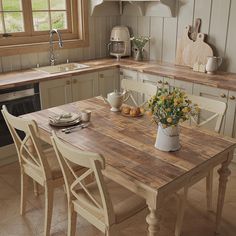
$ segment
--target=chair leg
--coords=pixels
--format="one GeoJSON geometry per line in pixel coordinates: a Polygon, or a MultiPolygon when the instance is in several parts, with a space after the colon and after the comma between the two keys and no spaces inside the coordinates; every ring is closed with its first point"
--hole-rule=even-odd
{"type": "Polygon", "coordinates": [[[45,214],[44,231],[44,236],[49,236],[50,234],[50,230],[52,217],[53,201],[53,197],[54,189],[51,183],[47,183],[45,186],[45,214]]]}
{"type": "Polygon", "coordinates": [[[212,211],[213,209],[212,205],[213,191],[213,170],[211,170],[206,178],[206,189],[207,205],[207,209],[208,211],[212,211]]]}
{"type": "Polygon", "coordinates": [[[180,196],[178,209],[176,222],[175,229],[175,236],[179,236],[181,235],[183,222],[184,214],[187,200],[188,188],[189,187],[186,187],[182,189],[180,193],[180,196]]]}
{"type": "Polygon", "coordinates": [[[20,209],[20,214],[23,215],[24,215],[26,206],[26,198],[28,187],[28,178],[29,178],[26,174],[22,173],[21,174],[21,194],[20,209]]]}
{"type": "Polygon", "coordinates": [[[34,193],[35,197],[38,197],[39,195],[39,188],[38,184],[34,179],[33,181],[34,193]]]}
{"type": "Polygon", "coordinates": [[[75,236],[76,230],[76,226],[77,214],[74,210],[73,208],[73,204],[72,203],[68,203],[68,231],[67,236],[75,236]]]}

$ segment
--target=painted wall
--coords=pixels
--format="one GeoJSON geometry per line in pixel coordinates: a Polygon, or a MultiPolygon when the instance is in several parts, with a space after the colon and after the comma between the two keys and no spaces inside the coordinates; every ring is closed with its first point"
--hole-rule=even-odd
{"type": "MultiPolygon", "coordinates": [[[[57,52],[58,63],[63,63],[67,59],[73,61],[103,57],[107,55],[107,44],[109,40],[110,31],[114,25],[121,24],[129,26],[134,35],[151,35],[151,40],[146,49],[146,56],[148,59],[165,61],[174,63],[177,41],[181,35],[183,30],[186,25],[193,25],[195,18],[202,18],[202,32],[208,34],[208,42],[214,46],[215,55],[224,57],[224,62],[221,69],[227,71],[236,72],[236,32],[235,28],[236,16],[236,0],[176,0],[177,12],[177,17],[140,16],[136,16],[138,15],[132,6],[121,16],[117,16],[111,8],[106,6],[97,16],[89,17],[90,45],[88,48],[80,48],[65,50],[62,49],[57,52]]],[[[36,64],[45,65],[49,65],[49,57],[48,52],[12,56],[0,58],[0,72],[10,71],[35,67],[36,64]]]]}
{"type": "Polygon", "coordinates": [[[177,42],[178,37],[180,37],[186,25],[193,25],[196,18],[202,18],[202,23],[201,32],[208,34],[208,41],[214,48],[215,55],[218,55],[224,58],[224,62],[222,65],[221,69],[233,72],[236,72],[236,32],[235,28],[236,16],[236,0],[176,0],[177,10],[177,17],[166,18],[154,16],[135,16],[135,13],[130,9],[125,11],[125,15],[121,16],[121,24],[129,26],[135,35],[150,35],[151,39],[150,44],[146,46],[147,58],[170,62],[174,62],[177,42]]]}
{"type": "MultiPolygon", "coordinates": [[[[71,61],[75,61],[89,59],[104,57],[108,55],[107,48],[107,44],[109,40],[110,34],[112,27],[120,23],[120,16],[94,16],[89,18],[89,30],[90,46],[86,48],[64,49],[57,50],[55,55],[57,60],[56,63],[65,63],[68,58],[71,61]]],[[[40,66],[49,65],[49,52],[39,52],[41,53],[36,53],[8,56],[0,57],[0,72],[4,72],[24,69],[36,67],[38,63],[40,66]]]]}

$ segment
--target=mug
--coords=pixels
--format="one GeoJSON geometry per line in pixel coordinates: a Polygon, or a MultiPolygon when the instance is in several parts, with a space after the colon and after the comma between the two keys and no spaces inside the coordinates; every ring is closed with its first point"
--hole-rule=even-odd
{"type": "Polygon", "coordinates": [[[84,122],[89,122],[91,117],[91,111],[89,110],[82,110],[81,113],[81,120],[84,122]]]}

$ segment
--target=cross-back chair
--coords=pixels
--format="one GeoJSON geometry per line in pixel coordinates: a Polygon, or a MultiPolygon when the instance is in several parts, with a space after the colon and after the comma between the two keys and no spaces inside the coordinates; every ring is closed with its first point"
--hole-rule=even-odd
{"type": "Polygon", "coordinates": [[[61,170],[54,151],[52,147],[46,150],[43,149],[42,142],[37,135],[38,131],[38,127],[35,121],[31,120],[27,120],[22,118],[11,115],[7,110],[6,106],[2,106],[2,113],[11,134],[15,144],[18,156],[20,166],[21,174],[21,192],[20,213],[22,216],[25,212],[26,206],[26,199],[28,183],[28,179],[29,177],[38,184],[44,187],[45,191],[45,211],[44,236],[50,236],[50,230],[52,214],[53,202],[53,194],[54,188],[64,185],[64,181],[61,170]],[[19,131],[25,133],[23,138],[19,136],[19,131]]]}
{"type": "Polygon", "coordinates": [[[127,91],[128,91],[128,97],[126,98],[128,101],[129,97],[135,106],[142,106],[146,101],[140,104],[138,102],[136,97],[135,99],[135,94],[132,93],[135,92],[145,96],[150,97],[156,94],[157,90],[157,86],[155,86],[151,84],[145,83],[138,81],[134,80],[122,79],[121,84],[121,88],[127,91]]]}
{"type": "MultiPolygon", "coordinates": [[[[220,132],[223,120],[226,110],[227,107],[225,103],[221,101],[217,101],[209,98],[193,95],[192,95],[187,94],[188,98],[192,101],[193,104],[197,104],[200,109],[204,111],[210,112],[211,114],[207,119],[202,121],[197,117],[191,117],[191,125],[193,125],[197,127],[204,127],[208,124],[213,121],[215,121],[215,124],[214,131],[218,133],[220,132]]],[[[185,206],[187,198],[188,188],[192,186],[197,182],[200,180],[195,180],[197,181],[190,182],[189,185],[182,190],[181,199],[178,212],[176,225],[175,232],[175,236],[180,236],[182,228],[184,214],[185,206]]],[[[213,185],[213,168],[208,174],[206,177],[206,190],[207,204],[207,208],[210,212],[212,209],[213,185]]]]}
{"type": "Polygon", "coordinates": [[[53,131],[52,142],[64,176],[68,199],[68,236],[75,236],[77,212],[81,216],[86,219],[98,229],[108,236],[115,235],[119,232],[118,230],[126,225],[126,223],[131,221],[133,216],[139,213],[141,214],[142,210],[146,208],[145,200],[132,193],[119,185],[110,180],[104,179],[102,171],[105,167],[105,160],[101,155],[94,153],[82,151],[62,142],[53,131]],[[75,164],[88,169],[87,171],[79,175],[75,173],[71,167],[71,164],[75,164]],[[86,184],[86,178],[92,174],[94,175],[94,182],[86,184]]]}

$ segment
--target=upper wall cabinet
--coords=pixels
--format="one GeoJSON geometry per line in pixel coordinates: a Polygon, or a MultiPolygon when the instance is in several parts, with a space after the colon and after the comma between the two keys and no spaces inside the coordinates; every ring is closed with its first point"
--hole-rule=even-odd
{"type": "Polygon", "coordinates": [[[140,16],[145,16],[143,15],[149,16],[170,17],[174,17],[176,14],[176,0],[138,0],[134,1],[126,0],[90,0],[90,3],[91,15],[103,15],[109,12],[109,14],[117,14],[117,13],[125,15],[131,15],[129,14],[140,16]]]}

